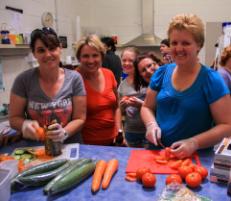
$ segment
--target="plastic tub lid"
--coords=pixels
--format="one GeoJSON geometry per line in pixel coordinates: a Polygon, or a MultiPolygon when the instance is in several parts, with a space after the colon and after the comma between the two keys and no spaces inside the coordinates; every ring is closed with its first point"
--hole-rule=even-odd
{"type": "Polygon", "coordinates": [[[10,199],[11,190],[10,183],[11,179],[10,174],[10,170],[8,169],[0,169],[0,195],[1,201],[9,201],[10,199]]]}

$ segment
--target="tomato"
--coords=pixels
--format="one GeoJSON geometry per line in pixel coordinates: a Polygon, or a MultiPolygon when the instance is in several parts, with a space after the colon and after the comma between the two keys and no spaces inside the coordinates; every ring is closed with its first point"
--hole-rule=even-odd
{"type": "Polygon", "coordinates": [[[155,175],[154,175],[151,173],[148,172],[146,173],[142,176],[142,182],[143,186],[149,188],[153,188],[154,187],[156,183],[156,179],[155,175]]]}
{"type": "Polygon", "coordinates": [[[181,166],[178,168],[178,172],[182,179],[186,179],[185,178],[189,173],[193,172],[193,168],[192,170],[191,166],[181,166]]]}
{"type": "Polygon", "coordinates": [[[127,173],[125,177],[125,181],[126,180],[130,182],[135,182],[137,180],[136,177],[136,173],[127,173]]]}
{"type": "Polygon", "coordinates": [[[146,173],[151,173],[151,170],[149,168],[143,167],[142,168],[138,168],[136,172],[136,176],[137,180],[141,180],[140,181],[142,180],[142,176],[146,173]]]}
{"type": "Polygon", "coordinates": [[[196,187],[200,186],[201,182],[202,182],[202,178],[200,174],[197,172],[191,172],[193,173],[189,173],[186,177],[185,180],[187,185],[192,188],[196,188],[196,187]]]}
{"type": "Polygon", "coordinates": [[[165,151],[165,156],[166,160],[169,160],[171,152],[171,148],[167,147],[166,147],[164,151],[165,151]]]}
{"type": "Polygon", "coordinates": [[[155,162],[157,160],[166,160],[166,158],[165,157],[160,155],[158,155],[154,156],[154,158],[155,162]]]}
{"type": "Polygon", "coordinates": [[[195,172],[197,172],[201,175],[202,179],[205,179],[207,177],[208,173],[208,171],[205,167],[201,166],[195,166],[195,172]]]}
{"type": "Polygon", "coordinates": [[[167,165],[168,161],[164,159],[163,160],[159,159],[155,160],[156,162],[156,163],[165,165],[166,163],[167,165]]]}
{"type": "Polygon", "coordinates": [[[166,182],[165,180],[166,185],[170,184],[171,183],[177,183],[181,184],[182,183],[182,179],[180,175],[176,174],[171,174],[166,177],[166,182]]]}
{"type": "Polygon", "coordinates": [[[187,166],[191,164],[192,162],[193,161],[189,158],[185,159],[184,159],[182,163],[182,166],[187,166]]]}
{"type": "Polygon", "coordinates": [[[181,166],[182,162],[182,160],[178,160],[174,161],[169,161],[168,167],[169,166],[171,168],[176,170],[177,169],[181,166]]]}

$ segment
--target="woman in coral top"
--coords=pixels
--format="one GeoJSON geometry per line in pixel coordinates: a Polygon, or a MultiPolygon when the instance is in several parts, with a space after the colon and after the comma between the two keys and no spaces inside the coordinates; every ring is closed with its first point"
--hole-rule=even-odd
{"type": "Polygon", "coordinates": [[[102,68],[102,60],[104,56],[105,52],[104,46],[100,40],[96,35],[91,35],[82,38],[76,45],[76,56],[80,63],[80,67],[76,70],[82,75],[84,81],[87,94],[87,116],[85,124],[82,131],[82,136],[84,144],[108,145],[112,145],[115,141],[115,139],[118,133],[119,120],[117,116],[118,112],[117,91],[117,84],[114,76],[112,72],[106,68],[102,68]]]}

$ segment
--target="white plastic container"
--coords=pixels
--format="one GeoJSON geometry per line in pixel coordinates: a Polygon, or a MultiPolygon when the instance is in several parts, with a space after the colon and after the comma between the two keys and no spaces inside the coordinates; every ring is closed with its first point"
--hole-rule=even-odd
{"type": "Polygon", "coordinates": [[[6,169],[10,171],[10,179],[12,179],[18,172],[18,161],[16,160],[7,160],[0,163],[0,169],[6,169]]]}
{"type": "Polygon", "coordinates": [[[10,170],[8,169],[0,169],[0,195],[1,201],[9,201],[10,199],[11,190],[9,189],[11,189],[10,185],[11,177],[10,170]]]}

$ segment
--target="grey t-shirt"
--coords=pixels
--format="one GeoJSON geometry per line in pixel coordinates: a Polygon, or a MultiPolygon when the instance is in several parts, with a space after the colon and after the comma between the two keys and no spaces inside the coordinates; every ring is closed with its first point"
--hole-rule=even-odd
{"type": "Polygon", "coordinates": [[[63,85],[60,90],[55,97],[51,98],[46,95],[40,86],[38,72],[39,74],[38,68],[34,68],[25,71],[18,75],[14,82],[12,89],[12,92],[17,95],[26,99],[27,99],[27,107],[24,109],[28,119],[37,120],[42,127],[51,123],[51,121],[55,119],[64,126],[70,121],[71,121],[73,108],[72,103],[72,98],[75,96],[85,96],[86,93],[81,75],[77,72],[66,69],[64,69],[65,77],[63,85]]]}
{"type": "MultiPolygon", "coordinates": [[[[125,108],[125,130],[126,132],[137,133],[145,133],[146,131],[144,124],[140,116],[140,108],[135,107],[131,106],[129,106],[125,108]]],[[[129,85],[126,78],[121,83],[118,88],[118,90],[120,97],[127,96],[134,96],[142,100],[144,100],[146,93],[147,88],[143,88],[139,91],[137,91],[134,89],[134,85],[129,85]]]]}

